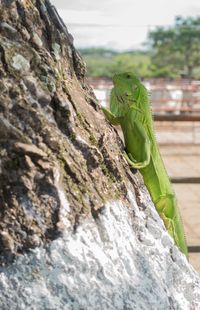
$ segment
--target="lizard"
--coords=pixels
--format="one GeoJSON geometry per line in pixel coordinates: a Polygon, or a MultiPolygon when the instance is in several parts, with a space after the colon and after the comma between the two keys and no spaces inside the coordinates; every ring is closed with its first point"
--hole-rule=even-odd
{"type": "Polygon", "coordinates": [[[115,74],[113,80],[114,87],[112,88],[110,98],[110,111],[102,106],[102,110],[107,120],[113,125],[120,125],[123,133],[125,145],[125,150],[124,154],[127,161],[133,168],[137,169],[141,172],[143,179],[158,213],[162,219],[167,230],[180,250],[188,259],[188,251],[180,211],[177,204],[177,200],[160,153],[155,135],[149,95],[148,91],[138,77],[134,74],[130,72],[115,74]]]}

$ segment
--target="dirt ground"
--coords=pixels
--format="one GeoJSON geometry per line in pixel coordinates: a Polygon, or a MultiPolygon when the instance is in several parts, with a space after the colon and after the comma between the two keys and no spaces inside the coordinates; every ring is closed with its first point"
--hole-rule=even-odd
{"type": "MultiPolygon", "coordinates": [[[[157,139],[159,141],[160,151],[164,160],[169,177],[200,177],[200,124],[190,124],[186,123],[176,124],[162,124],[155,124],[157,139]]],[[[187,242],[189,246],[200,246],[200,184],[173,184],[174,189],[176,194],[181,212],[186,234],[187,242]]],[[[200,273],[200,253],[192,253],[189,255],[191,264],[200,273]]]]}

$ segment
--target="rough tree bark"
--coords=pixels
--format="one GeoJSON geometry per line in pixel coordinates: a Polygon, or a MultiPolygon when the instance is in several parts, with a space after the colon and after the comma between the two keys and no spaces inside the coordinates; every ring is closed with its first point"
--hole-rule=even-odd
{"type": "Polygon", "coordinates": [[[122,196],[126,199],[127,186],[125,184],[128,178],[134,179],[129,170],[125,169],[126,165],[121,155],[122,143],[114,131],[105,121],[99,110],[99,106],[90,88],[84,78],[85,66],[81,58],[73,45],[73,39],[54,8],[49,1],[37,0],[11,1],[1,1],[0,12],[0,126],[0,150],[1,154],[0,171],[0,217],[0,234],[1,262],[8,262],[13,256],[45,243],[54,238],[62,231],[64,219],[62,197],[66,195],[70,208],[70,221],[74,230],[81,219],[92,213],[95,218],[103,207],[106,200],[122,196]]]}
{"type": "Polygon", "coordinates": [[[123,145],[116,131],[105,120],[92,91],[85,78],[85,67],[80,56],[73,46],[73,39],[54,8],[48,0],[0,0],[0,297],[0,309],[86,309],[121,310],[146,309],[150,310],[193,309],[200,309],[200,279],[174,245],[152,204],[138,173],[134,174],[128,166],[122,155],[123,145]]]}

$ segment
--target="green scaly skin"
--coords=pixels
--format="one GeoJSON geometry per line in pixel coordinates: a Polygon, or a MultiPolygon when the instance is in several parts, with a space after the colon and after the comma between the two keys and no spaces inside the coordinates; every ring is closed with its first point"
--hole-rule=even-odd
{"type": "Polygon", "coordinates": [[[129,164],[133,167],[140,170],[147,188],[158,212],[160,216],[163,220],[166,228],[181,251],[188,257],[188,252],[183,227],[179,210],[177,205],[176,198],[162,160],[155,137],[153,125],[153,122],[148,95],[146,88],[134,74],[128,72],[116,75],[113,77],[114,87],[111,92],[110,111],[102,107],[102,109],[107,119],[114,125],[120,125],[122,129],[124,137],[126,151],[125,156],[129,164]]]}

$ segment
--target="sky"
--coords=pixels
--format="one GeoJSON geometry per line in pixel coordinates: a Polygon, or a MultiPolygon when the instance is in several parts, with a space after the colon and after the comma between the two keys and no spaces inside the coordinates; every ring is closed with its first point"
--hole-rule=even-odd
{"type": "Polygon", "coordinates": [[[77,48],[92,47],[99,47],[110,48],[118,50],[125,50],[145,48],[143,44],[146,40],[148,31],[155,29],[156,26],[171,26],[174,22],[175,16],[180,15],[185,17],[188,16],[197,16],[200,11],[200,0],[99,0],[51,0],[51,3],[57,8],[60,15],[66,24],[69,31],[74,38],[74,43],[77,48]]]}

